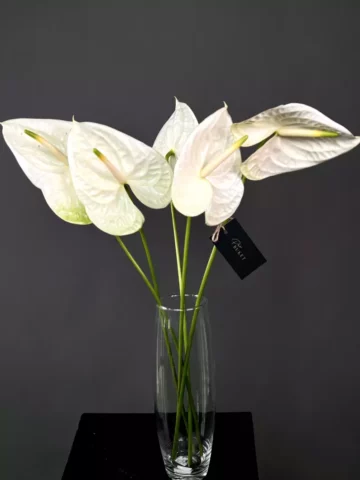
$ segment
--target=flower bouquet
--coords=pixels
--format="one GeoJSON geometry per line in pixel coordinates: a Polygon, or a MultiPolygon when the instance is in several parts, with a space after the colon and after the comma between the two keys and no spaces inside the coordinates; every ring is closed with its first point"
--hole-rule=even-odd
{"type": "MultiPolygon", "coordinates": [[[[249,258],[243,243],[231,233],[237,228],[232,218],[243,197],[245,180],[260,180],[270,176],[313,166],[348,151],[360,143],[360,138],[353,135],[345,128],[309,106],[293,103],[273,108],[240,123],[233,123],[226,104],[199,124],[191,108],[176,100],[175,110],[160,131],[152,147],[108,126],[86,122],[36,119],[18,119],[2,122],[4,139],[29,180],[42,191],[46,201],[55,214],[65,221],[79,225],[92,224],[115,238],[144,281],[155,301],[157,308],[156,387],[155,406],[158,436],[167,474],[174,479],[205,477],[209,467],[213,440],[215,407],[214,376],[208,308],[204,292],[216,252],[232,249],[237,261],[245,265],[249,258]],[[145,219],[134,200],[154,210],[170,207],[179,292],[168,298],[161,297],[153,261],[143,227],[145,219]],[[213,228],[213,245],[197,294],[187,294],[188,257],[192,218],[204,214],[206,225],[213,228]],[[124,242],[124,236],[139,232],[148,262],[150,275],[146,274],[124,242]],[[186,217],[186,232],[181,250],[177,226],[177,217],[180,213],[186,217]],[[243,164],[240,147],[258,146],[243,164]],[[230,233],[231,242],[224,248],[223,239],[230,233]]],[[[231,262],[231,255],[223,255],[231,262]]]]}

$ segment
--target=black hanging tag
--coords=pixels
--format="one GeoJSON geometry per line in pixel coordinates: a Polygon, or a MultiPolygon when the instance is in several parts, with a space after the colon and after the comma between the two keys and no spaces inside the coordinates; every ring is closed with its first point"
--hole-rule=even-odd
{"type": "Polygon", "coordinates": [[[230,222],[223,226],[219,226],[210,238],[212,242],[234,270],[238,274],[241,279],[243,279],[266,262],[265,258],[252,241],[236,219],[232,219],[230,222]]]}

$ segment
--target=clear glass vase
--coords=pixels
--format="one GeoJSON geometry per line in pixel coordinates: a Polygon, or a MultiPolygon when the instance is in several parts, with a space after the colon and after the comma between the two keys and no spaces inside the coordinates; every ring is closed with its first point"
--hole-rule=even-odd
{"type": "Polygon", "coordinates": [[[158,437],[166,471],[169,477],[178,480],[188,478],[197,479],[204,478],[208,472],[212,449],[215,414],[215,401],[214,368],[211,347],[211,336],[207,305],[207,301],[204,297],[200,303],[196,295],[186,295],[184,308],[180,309],[180,297],[175,295],[162,300],[164,305],[157,308],[156,388],[155,409],[158,437]]]}

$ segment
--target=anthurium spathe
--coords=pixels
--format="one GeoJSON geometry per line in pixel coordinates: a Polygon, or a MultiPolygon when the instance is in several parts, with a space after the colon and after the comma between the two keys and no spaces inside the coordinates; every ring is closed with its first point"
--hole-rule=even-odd
{"type": "Polygon", "coordinates": [[[327,117],[315,109],[303,104],[292,103],[286,105],[282,105],[265,111],[247,120],[232,126],[232,131],[237,138],[248,135],[248,139],[243,146],[251,146],[271,138],[243,163],[241,169],[244,176],[251,180],[259,180],[274,175],[297,170],[313,166],[342,154],[355,147],[360,143],[360,138],[353,135],[345,128],[327,117]]]}
{"type": "Polygon", "coordinates": [[[68,139],[69,162],[75,187],[78,195],[84,206],[89,217],[97,227],[107,233],[114,235],[127,235],[140,230],[144,222],[144,216],[134,204],[128,194],[126,186],[130,187],[135,196],[145,205],[151,208],[157,209],[166,207],[171,199],[171,192],[172,170],[163,156],[147,145],[125,134],[107,126],[93,123],[81,123],[75,122],[68,139]]]}
{"type": "Polygon", "coordinates": [[[15,119],[2,122],[3,134],[5,141],[13,153],[20,166],[33,185],[41,189],[46,201],[55,214],[65,221],[76,224],[87,224],[91,223],[82,204],[76,194],[71,177],[67,157],[67,139],[73,123],[67,121],[44,119],[15,119]]]}
{"type": "Polygon", "coordinates": [[[226,105],[202,121],[189,137],[182,149],[175,167],[172,191],[172,199],[175,206],[182,214],[192,217],[205,213],[206,224],[211,226],[220,224],[231,216],[240,204],[244,191],[244,186],[240,175],[241,157],[239,148],[246,139],[246,137],[236,141],[231,131],[232,120],[226,105]]]}
{"type": "Polygon", "coordinates": [[[165,157],[167,157],[172,167],[174,167],[181,150],[190,134],[194,131],[198,124],[198,122],[192,110],[187,104],[180,102],[175,97],[175,110],[160,131],[154,143],[153,148],[165,157]]]}

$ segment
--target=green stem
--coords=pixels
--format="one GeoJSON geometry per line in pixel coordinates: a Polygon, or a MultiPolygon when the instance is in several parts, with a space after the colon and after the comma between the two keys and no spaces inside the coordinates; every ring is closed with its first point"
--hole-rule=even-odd
{"type": "MultiPolygon", "coordinates": [[[[187,375],[186,380],[186,386],[188,393],[189,405],[189,409],[190,407],[193,417],[195,426],[195,430],[197,439],[199,445],[199,449],[200,455],[201,457],[203,454],[203,447],[201,439],[199,424],[198,416],[197,416],[195,403],[193,398],[191,382],[190,377],[190,375],[187,375]]],[[[175,332],[172,329],[173,340],[178,353],[178,344],[175,332]]],[[[187,432],[189,432],[189,430],[187,427],[187,432]]]]}
{"type": "MultiPolygon", "coordinates": [[[[178,388],[178,379],[177,377],[175,363],[173,357],[170,343],[168,333],[166,328],[162,323],[162,330],[164,335],[166,348],[170,362],[173,378],[176,391],[178,388]]],[[[185,427],[186,431],[188,431],[188,425],[185,414],[185,409],[183,408],[181,413],[185,427]]],[[[166,322],[166,318],[164,314],[163,318],[166,322]]]]}
{"type": "Polygon", "coordinates": [[[179,350],[178,339],[177,339],[175,330],[174,329],[171,325],[170,328],[170,330],[173,342],[175,346],[177,353],[179,350]]]}
{"type": "Polygon", "coordinates": [[[184,310],[185,306],[185,299],[186,281],[188,261],[189,246],[191,229],[191,217],[187,217],[185,236],[184,244],[183,263],[182,269],[181,288],[181,295],[182,307],[184,310]]]}
{"type": "Polygon", "coordinates": [[[183,318],[182,322],[183,332],[184,348],[184,352],[185,354],[187,349],[188,343],[188,338],[187,327],[187,323],[186,310],[184,310],[183,313],[183,318]]]}
{"type": "MultiPolygon", "coordinates": [[[[172,221],[174,240],[176,258],[178,278],[179,288],[179,292],[181,296],[182,282],[182,274],[181,261],[179,245],[179,239],[178,235],[175,208],[172,201],[170,205],[172,221]]],[[[184,344],[185,352],[187,347],[187,328],[186,315],[183,324],[184,344]]],[[[175,154],[171,149],[166,156],[167,161],[175,154]]]]}
{"type": "Polygon", "coordinates": [[[192,433],[192,412],[190,406],[190,395],[188,394],[189,399],[188,416],[188,466],[191,467],[192,465],[192,453],[193,447],[192,440],[193,442],[192,433]]]}
{"type": "MultiPolygon", "coordinates": [[[[149,280],[120,237],[118,235],[116,239],[126,255],[140,275],[152,294],[158,306],[162,304],[161,303],[158,291],[155,291],[149,280]]],[[[164,324],[161,321],[161,325],[165,341],[165,345],[169,359],[172,374],[175,387],[178,385],[178,378],[169,338],[167,330],[164,324]]],[[[200,446],[200,455],[202,455],[203,448],[201,442],[199,426],[194,402],[191,390],[191,385],[187,378],[186,384],[189,394],[190,407],[193,414],[197,438],[200,446]]],[[[147,256],[150,270],[152,271],[155,278],[155,284],[157,287],[156,277],[149,248],[144,234],[143,234],[142,238],[144,237],[148,252],[147,256]]],[[[179,347],[175,332],[171,326],[170,331],[172,335],[174,344],[177,351],[179,347]]],[[[181,415],[183,419],[186,431],[188,432],[188,425],[185,414],[185,410],[183,406],[181,415]]]]}
{"type": "Polygon", "coordinates": [[[159,289],[155,273],[154,265],[152,259],[145,234],[143,228],[141,228],[139,232],[140,234],[143,245],[147,259],[150,271],[153,284],[155,290],[158,296],[159,296],[159,289]]]}
{"type": "MultiPolygon", "coordinates": [[[[172,202],[170,204],[172,221],[174,240],[176,259],[178,277],[179,287],[179,292],[181,296],[182,280],[182,272],[180,252],[179,244],[179,240],[176,219],[175,208],[172,202]]],[[[186,317],[183,323],[184,341],[184,346],[186,351],[187,343],[187,330],[186,317]]]]}
{"type": "Polygon", "coordinates": [[[199,448],[200,457],[202,457],[203,453],[203,447],[201,439],[199,424],[199,420],[196,411],[196,409],[192,393],[191,382],[190,377],[189,375],[186,379],[186,387],[188,391],[190,406],[193,416],[195,426],[195,430],[199,448]]]}
{"type": "MultiPolygon", "coordinates": [[[[176,260],[180,295],[181,295],[182,285],[182,273],[180,251],[179,245],[179,241],[176,218],[175,208],[172,202],[170,204],[172,222],[174,241],[176,260]]],[[[196,413],[194,401],[192,396],[191,387],[191,383],[187,381],[187,386],[189,397],[189,406],[191,404],[191,411],[193,416],[194,414],[194,419],[196,427],[198,441],[200,449],[200,452],[202,452],[202,444],[200,436],[199,426],[196,413]]],[[[184,314],[183,328],[184,344],[185,351],[186,351],[187,345],[187,321],[185,313],[184,314]]],[[[176,336],[175,332],[171,326],[171,332],[173,341],[175,345],[178,354],[179,356],[179,345],[176,336]]],[[[190,425],[190,432],[188,426],[188,434],[191,435],[192,423],[190,425]]],[[[178,391],[180,386],[178,383],[178,391]]],[[[189,426],[189,420],[188,423],[189,426]]]]}
{"type": "Polygon", "coordinates": [[[197,320],[204,291],[216,253],[216,247],[214,246],[211,252],[203,277],[200,286],[195,306],[188,339],[188,348],[186,352],[182,376],[178,380],[180,383],[180,390],[178,394],[176,420],[172,454],[172,458],[175,459],[177,453],[179,436],[180,420],[184,396],[187,373],[189,366],[191,350],[195,332],[197,320]]]}
{"type": "Polygon", "coordinates": [[[185,239],[184,244],[183,262],[182,273],[182,285],[183,307],[183,324],[184,346],[184,350],[186,353],[188,341],[187,336],[187,329],[186,308],[185,310],[186,304],[185,300],[186,290],[187,273],[188,259],[189,247],[191,227],[191,217],[188,217],[186,225],[185,239]]]}
{"type": "Polygon", "coordinates": [[[180,300],[179,325],[179,332],[178,337],[179,341],[178,360],[178,372],[179,392],[180,390],[180,382],[182,375],[182,356],[184,348],[184,329],[183,322],[184,324],[185,302],[186,278],[189,246],[191,227],[191,217],[187,217],[185,236],[184,244],[183,263],[181,271],[182,273],[181,279],[180,300]]]}
{"type": "Polygon", "coordinates": [[[121,236],[116,236],[115,238],[123,250],[126,255],[140,275],[152,294],[155,299],[157,304],[161,306],[161,302],[158,294],[147,277],[126,246],[120,237],[121,236]]]}
{"type": "MultiPolygon", "coordinates": [[[[185,356],[188,348],[187,329],[186,306],[186,289],[187,271],[191,226],[191,217],[187,217],[186,225],[183,258],[180,297],[180,327],[182,334],[179,343],[179,350],[180,354],[178,358],[180,359],[180,364],[182,367],[182,358],[181,339],[183,339],[185,356]]],[[[192,460],[192,414],[190,406],[190,395],[188,390],[189,401],[188,410],[188,465],[191,466],[192,460]]],[[[182,371],[178,370],[179,373],[178,378],[178,393],[180,393],[182,371]]],[[[188,379],[187,369],[184,368],[184,376],[188,379]]],[[[191,393],[191,384],[189,379],[188,385],[189,384],[191,393]]],[[[180,403],[183,404],[183,398],[180,403]]]]}
{"type": "Polygon", "coordinates": [[[181,289],[182,280],[181,267],[181,262],[179,246],[179,242],[175,212],[175,208],[172,202],[171,201],[170,205],[172,221],[174,240],[176,259],[178,276],[179,288],[179,293],[181,289]]]}
{"type": "MultiPolygon", "coordinates": [[[[153,295],[155,299],[158,306],[161,306],[161,303],[158,291],[157,283],[155,278],[155,283],[157,291],[153,288],[145,273],[143,271],[139,265],[131,254],[122,240],[118,235],[116,239],[129,259],[143,279],[146,284],[153,295]]],[[[178,377],[176,373],[176,369],[174,359],[172,353],[171,346],[167,330],[162,321],[161,326],[163,333],[165,341],[166,350],[168,355],[174,383],[177,390],[178,388],[178,377]]],[[[147,246],[147,256],[150,270],[152,271],[155,276],[152,259],[146,240],[144,233],[142,237],[145,241],[143,241],[144,247],[145,249],[145,243],[147,246]]],[[[183,407],[182,413],[182,417],[185,425],[185,429],[188,430],[187,421],[186,422],[185,411],[183,407]]],[[[162,310],[161,314],[166,321],[165,314],[162,310]]],[[[174,341],[176,350],[178,348],[176,343],[174,341]]],[[[173,335],[175,333],[172,331],[173,335]]],[[[175,339],[176,341],[176,334],[175,339]]]]}

